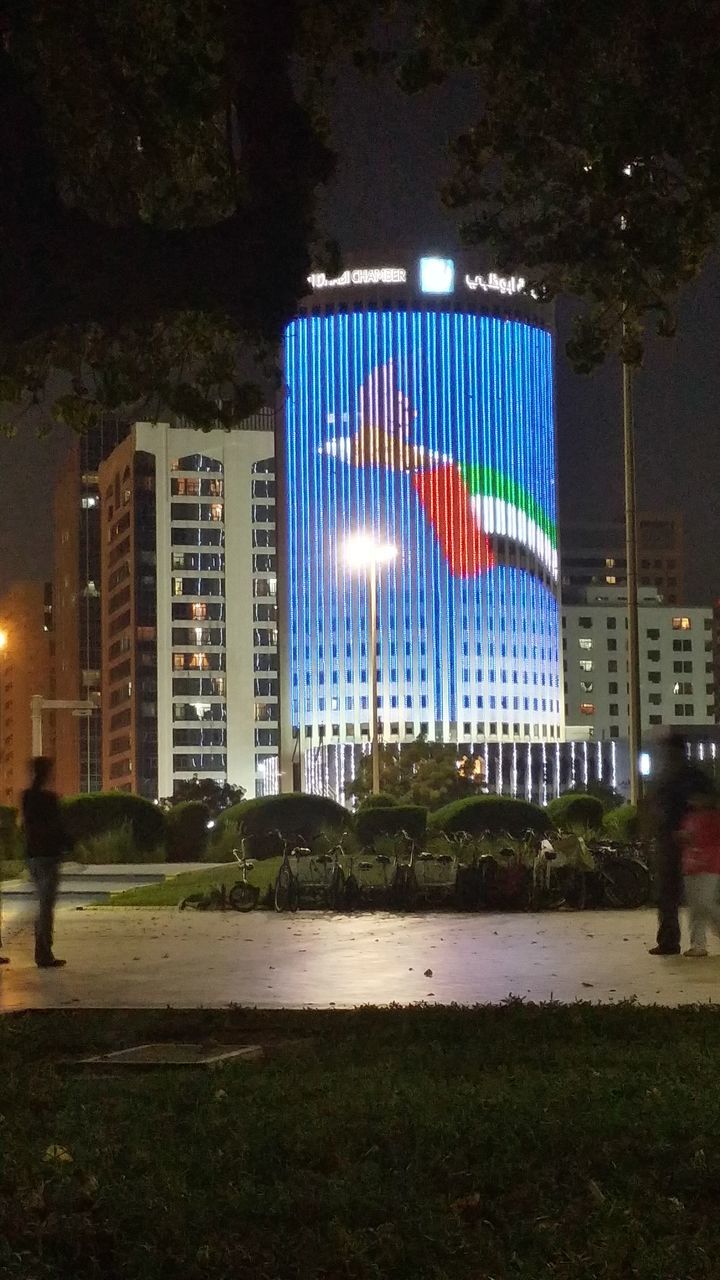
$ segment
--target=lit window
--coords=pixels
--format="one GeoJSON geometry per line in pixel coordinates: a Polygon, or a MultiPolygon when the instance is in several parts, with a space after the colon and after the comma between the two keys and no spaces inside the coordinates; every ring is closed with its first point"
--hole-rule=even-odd
{"type": "Polygon", "coordinates": [[[588,637],[579,637],[578,642],[580,648],[585,650],[589,650],[592,648],[593,644],[592,638],[588,637]]]}
{"type": "Polygon", "coordinates": [[[589,703],[580,703],[580,714],[587,716],[594,715],[596,710],[595,704],[589,703]]]}
{"type": "Polygon", "coordinates": [[[586,659],[580,659],[579,662],[580,669],[586,672],[589,672],[593,670],[593,664],[592,660],[586,659]]]}
{"type": "Polygon", "coordinates": [[[606,558],[605,563],[606,568],[615,568],[615,559],[611,557],[612,558],[606,558]]]}
{"type": "Polygon", "coordinates": [[[212,503],[210,509],[212,521],[218,521],[222,520],[223,514],[223,507],[222,503],[212,503]]]}
{"type": "Polygon", "coordinates": [[[173,591],[175,596],[179,596],[183,594],[183,580],[180,578],[173,578],[173,591]]]}
{"type": "Polygon", "coordinates": [[[687,630],[691,629],[691,621],[689,617],[685,616],[672,618],[672,628],[675,630],[687,630]]]}
{"type": "Polygon", "coordinates": [[[587,681],[583,680],[580,683],[581,690],[585,693],[593,693],[593,681],[587,681]]]}
{"type": "Polygon", "coordinates": [[[207,603],[194,603],[192,606],[192,617],[196,620],[205,620],[207,617],[207,603]]]}
{"type": "Polygon", "coordinates": [[[195,653],[190,656],[189,666],[193,669],[208,669],[209,665],[208,655],[204,653],[195,653]]]}
{"type": "Polygon", "coordinates": [[[184,655],[176,652],[173,656],[173,666],[175,670],[180,670],[184,669],[184,655]]]}
{"type": "Polygon", "coordinates": [[[607,575],[606,578],[606,583],[609,585],[616,585],[617,579],[615,575],[607,575]]]}

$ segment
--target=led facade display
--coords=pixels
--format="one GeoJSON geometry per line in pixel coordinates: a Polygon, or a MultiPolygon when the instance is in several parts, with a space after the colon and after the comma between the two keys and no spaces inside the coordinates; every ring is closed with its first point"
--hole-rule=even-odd
{"type": "Polygon", "coordinates": [[[558,641],[556,500],[552,337],[543,327],[527,320],[410,305],[404,308],[310,311],[288,325],[285,342],[286,416],[288,647],[292,717],[303,744],[361,741],[368,727],[371,672],[369,657],[369,575],[346,562],[344,546],[360,533],[397,548],[397,556],[377,570],[378,703],[385,739],[404,740],[422,731],[446,741],[557,739],[561,722],[558,641]]]}

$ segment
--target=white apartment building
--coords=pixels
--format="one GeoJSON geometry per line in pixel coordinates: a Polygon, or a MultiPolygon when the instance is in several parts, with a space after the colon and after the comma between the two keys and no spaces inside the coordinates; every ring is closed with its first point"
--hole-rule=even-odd
{"type": "Polygon", "coordinates": [[[274,414],[268,409],[230,430],[203,431],[166,424],[138,423],[100,468],[102,538],[103,694],[104,720],[103,785],[161,797],[172,795],[175,783],[197,776],[243,786],[248,796],[272,789],[277,772],[278,699],[275,510],[274,414]]]}
{"type": "MultiPolygon", "coordinates": [[[[715,724],[712,609],[663,604],[655,588],[639,589],[639,640],[642,735],[657,733],[662,726],[689,727],[715,724]]],[[[599,587],[587,589],[584,602],[562,606],[562,636],[565,702],[565,735],[567,740],[625,738],[628,734],[628,710],[626,589],[599,587]]]]}

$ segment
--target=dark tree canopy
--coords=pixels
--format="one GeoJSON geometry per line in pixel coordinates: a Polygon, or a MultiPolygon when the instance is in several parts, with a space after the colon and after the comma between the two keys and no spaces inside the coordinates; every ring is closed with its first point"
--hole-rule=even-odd
{"type": "Polygon", "coordinates": [[[257,391],[241,381],[236,354],[240,342],[261,355],[274,347],[280,329],[305,289],[315,231],[313,217],[315,190],[333,171],[333,156],[326,145],[309,93],[316,55],[313,5],[300,0],[137,0],[0,0],[0,231],[4,245],[0,266],[0,397],[17,402],[40,393],[52,368],[68,371],[69,386],[56,405],[57,415],[82,428],[98,407],[114,408],[156,396],[168,407],[204,423],[229,422],[257,406],[257,391]]]}
{"type": "Polygon", "coordinates": [[[673,331],[672,305],[679,288],[695,276],[717,241],[720,206],[720,2],[710,0],[512,0],[424,0],[416,5],[416,33],[402,56],[401,78],[408,89],[421,89],[463,69],[477,86],[477,119],[454,144],[455,173],[444,194],[447,205],[467,213],[466,241],[489,245],[506,271],[521,269],[538,295],[549,300],[564,292],[586,303],[567,350],[575,366],[589,370],[615,348],[632,364],[641,360],[644,324],[654,312],[660,333],[673,331]]]}

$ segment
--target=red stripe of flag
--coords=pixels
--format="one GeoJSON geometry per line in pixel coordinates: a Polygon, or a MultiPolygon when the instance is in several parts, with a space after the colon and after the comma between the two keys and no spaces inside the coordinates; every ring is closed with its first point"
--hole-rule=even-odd
{"type": "Polygon", "coordinates": [[[452,461],[431,468],[415,471],[412,476],[412,483],[425,513],[439,542],[453,576],[473,577],[493,566],[494,559],[488,538],[476,522],[469,491],[457,466],[452,461]]]}

